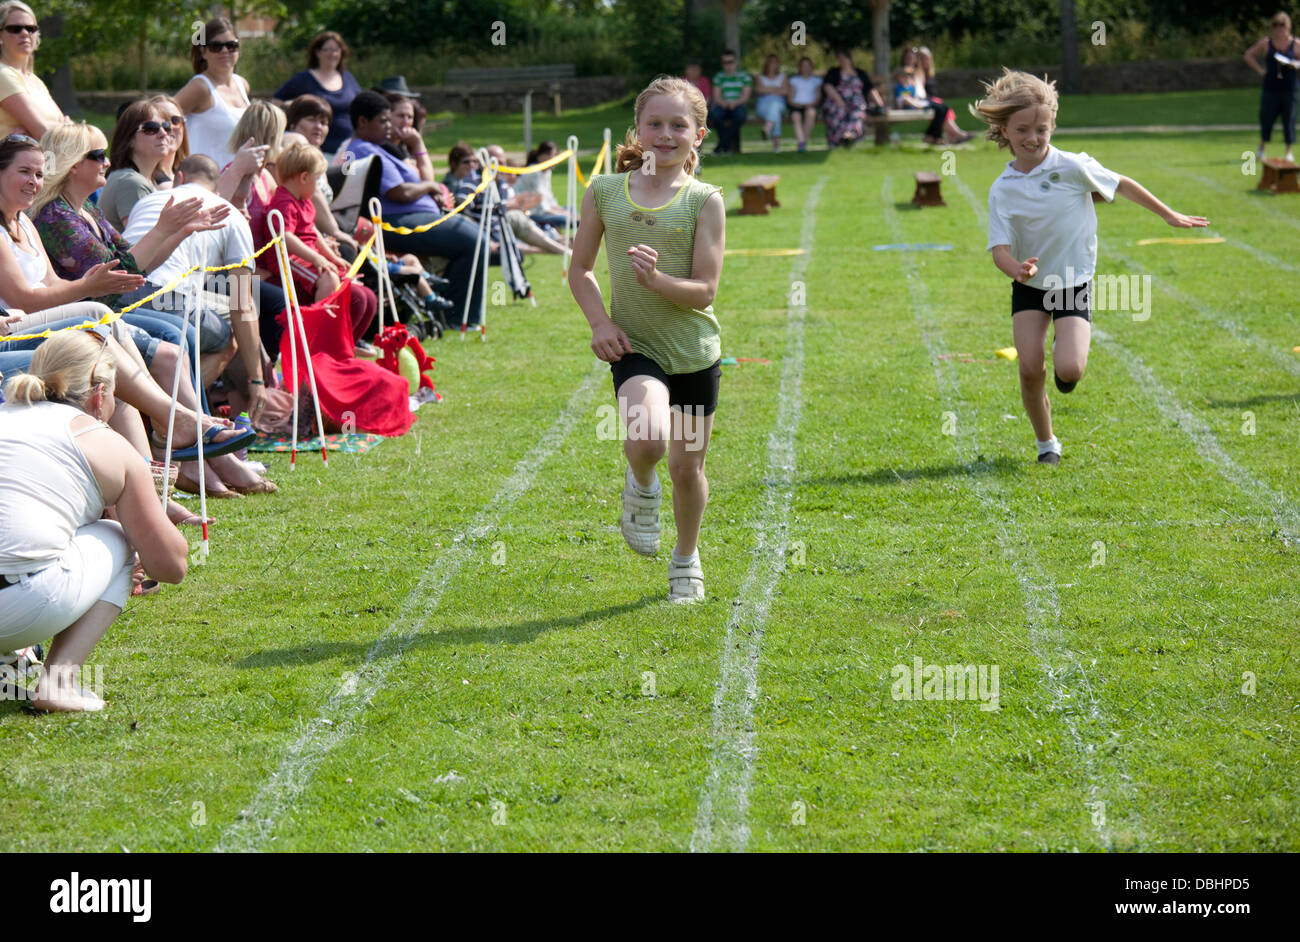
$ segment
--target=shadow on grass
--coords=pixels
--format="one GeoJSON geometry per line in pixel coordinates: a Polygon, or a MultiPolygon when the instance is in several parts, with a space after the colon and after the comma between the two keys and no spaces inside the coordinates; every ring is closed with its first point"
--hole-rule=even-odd
{"type": "Polygon", "coordinates": [[[897,469],[890,467],[850,474],[806,479],[800,482],[800,487],[821,486],[868,485],[887,485],[905,483],[916,480],[941,480],[975,474],[1001,474],[1021,470],[1025,462],[1015,461],[1006,456],[998,456],[990,460],[980,460],[968,465],[959,464],[933,465],[914,468],[897,469]]]}
{"type": "MultiPolygon", "coordinates": [[[[479,644],[522,644],[530,642],[542,633],[555,630],[580,627],[590,623],[621,616],[658,603],[668,604],[661,595],[646,595],[637,600],[557,617],[530,620],[508,625],[486,627],[478,624],[447,625],[435,631],[425,629],[400,648],[432,646],[436,645],[451,646],[479,644]]],[[[247,656],[234,663],[241,669],[280,667],[316,662],[342,656],[351,659],[362,659],[378,643],[373,639],[344,642],[328,642],[267,649],[247,656]]],[[[391,652],[396,646],[391,641],[386,647],[391,652]]]]}
{"type": "Polygon", "coordinates": [[[1300,391],[1288,394],[1278,394],[1258,395],[1250,398],[1238,400],[1208,399],[1207,404],[1213,408],[1243,408],[1275,403],[1295,403],[1300,402],[1300,391]]]}

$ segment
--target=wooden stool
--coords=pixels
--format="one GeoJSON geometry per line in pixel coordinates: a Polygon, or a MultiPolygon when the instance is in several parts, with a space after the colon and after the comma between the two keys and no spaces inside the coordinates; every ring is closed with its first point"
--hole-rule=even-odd
{"type": "Polygon", "coordinates": [[[1300,164],[1278,159],[1265,159],[1263,162],[1264,168],[1261,181],[1257,188],[1261,190],[1268,190],[1274,193],[1300,193],[1300,179],[1297,175],[1300,170],[1300,164]]]}
{"type": "Polygon", "coordinates": [[[916,189],[911,202],[915,207],[934,206],[947,206],[941,195],[939,174],[924,172],[917,172],[914,174],[916,181],[916,189]]]}
{"type": "Polygon", "coordinates": [[[775,187],[779,179],[779,175],[756,175],[741,183],[742,207],[738,214],[769,214],[768,206],[780,206],[776,196],[775,187]]]}

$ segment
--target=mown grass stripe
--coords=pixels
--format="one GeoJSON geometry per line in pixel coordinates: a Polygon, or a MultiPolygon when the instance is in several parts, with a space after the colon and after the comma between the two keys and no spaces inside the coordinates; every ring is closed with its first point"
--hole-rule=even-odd
{"type": "Polygon", "coordinates": [[[699,853],[714,850],[744,850],[750,832],[747,822],[748,795],[757,748],[754,743],[754,707],[758,694],[757,674],[765,626],[774,589],[786,566],[790,511],[796,466],[795,439],[802,413],[805,305],[802,282],[813,247],[816,205],[827,178],[822,175],[812,187],[804,201],[799,254],[791,266],[786,335],[776,422],[768,438],[768,458],[763,508],[756,529],[758,540],[725,632],[721,660],[721,676],[713,699],[712,748],[709,771],[700,797],[690,849],[699,853]]]}
{"type": "Polygon", "coordinates": [[[345,674],[336,692],[285,751],[277,769],[249,803],[240,818],[227,827],[219,839],[216,851],[254,851],[273,840],[275,828],[297,798],[307,788],[319,764],[332,749],[350,737],[357,727],[357,719],[385,685],[386,679],[440,602],[447,587],[471,557],[475,546],[498,528],[502,515],[532,487],[539,471],[592,406],[595,392],[608,367],[596,360],[554,422],[516,466],[498,491],[453,541],[448,549],[437,557],[405,599],[397,614],[370,648],[357,671],[345,674]]]}
{"type": "MultiPolygon", "coordinates": [[[[1128,779],[1122,769],[1104,770],[1099,767],[1097,747],[1108,741],[1110,724],[1103,713],[1077,653],[1066,644],[1060,623],[1061,611],[1055,585],[1042,568],[1011,507],[1005,501],[998,486],[976,463],[979,453],[975,432],[978,412],[964,402],[951,360],[939,356],[946,347],[941,329],[930,304],[927,287],[912,256],[904,252],[903,261],[913,312],[931,362],[944,407],[956,415],[953,443],[958,459],[967,469],[965,480],[981,505],[998,544],[1023,593],[1031,650],[1043,668],[1054,711],[1061,715],[1082,762],[1087,784],[1089,817],[1098,840],[1107,850],[1113,849],[1112,828],[1105,808],[1117,804],[1109,798],[1116,790],[1113,778],[1128,779]],[[1082,709],[1094,732],[1090,742],[1075,720],[1075,709],[1082,709]]],[[[891,177],[886,174],[880,196],[892,241],[906,241],[893,201],[891,177]]],[[[967,186],[954,176],[955,183],[983,223],[987,217],[967,186]]],[[[1131,833],[1139,832],[1138,821],[1129,821],[1131,833]]]]}

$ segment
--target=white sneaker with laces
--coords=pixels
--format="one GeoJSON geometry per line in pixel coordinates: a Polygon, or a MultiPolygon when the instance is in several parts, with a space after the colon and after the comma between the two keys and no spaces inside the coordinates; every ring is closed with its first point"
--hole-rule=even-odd
{"type": "Polygon", "coordinates": [[[702,568],[697,553],[688,562],[682,563],[674,556],[669,563],[669,599],[674,602],[687,603],[701,601],[705,598],[702,568]]]}
{"type": "Polygon", "coordinates": [[[656,479],[653,493],[646,494],[637,483],[629,467],[625,474],[625,485],[623,493],[623,509],[621,521],[621,531],[630,549],[642,555],[653,556],[658,552],[660,535],[659,512],[663,493],[656,479]]]}

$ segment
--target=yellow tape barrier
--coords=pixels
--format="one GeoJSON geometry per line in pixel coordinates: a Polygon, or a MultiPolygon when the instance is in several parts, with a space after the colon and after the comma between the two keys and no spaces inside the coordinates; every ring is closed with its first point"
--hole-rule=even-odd
{"type": "Polygon", "coordinates": [[[463,211],[496,177],[490,169],[485,169],[481,183],[457,206],[434,221],[412,228],[401,226],[395,226],[377,217],[371,217],[374,224],[381,225],[385,230],[399,234],[406,235],[424,232],[444,223],[449,219],[463,211]]]}
{"type": "Polygon", "coordinates": [[[116,312],[112,312],[93,322],[88,320],[79,325],[74,325],[53,331],[48,329],[36,334],[0,336],[0,342],[9,342],[36,339],[47,339],[54,334],[68,330],[82,330],[110,324],[132,311],[159,296],[173,291],[190,275],[197,271],[213,273],[247,267],[252,268],[251,262],[284,239],[282,236],[274,239],[248,257],[236,263],[217,267],[194,266],[176,278],[166,286],[116,312]]]}
{"type": "MultiPolygon", "coordinates": [[[[604,161],[608,147],[608,143],[602,143],[602,147],[598,153],[590,176],[594,177],[598,172],[604,161]]],[[[583,184],[584,188],[589,188],[591,180],[584,178],[579,164],[575,164],[575,168],[577,172],[578,180],[583,184]]]]}
{"type": "Polygon", "coordinates": [[[502,166],[498,166],[498,171],[505,174],[522,175],[544,171],[566,160],[573,155],[572,150],[566,150],[539,164],[521,168],[502,166]]]}

